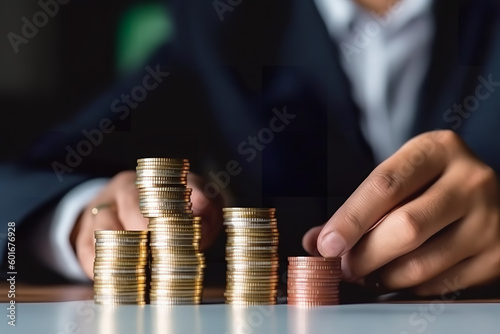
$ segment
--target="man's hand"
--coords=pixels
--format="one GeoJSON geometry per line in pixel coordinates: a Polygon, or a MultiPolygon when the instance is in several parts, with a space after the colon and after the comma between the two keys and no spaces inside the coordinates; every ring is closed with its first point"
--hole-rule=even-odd
{"type": "Polygon", "coordinates": [[[303,243],[305,249],[311,253],[317,252],[326,257],[343,256],[342,268],[345,280],[363,282],[382,291],[410,288],[418,295],[439,295],[450,291],[488,283],[500,277],[500,208],[499,185],[495,172],[476,157],[456,134],[450,131],[434,131],[417,136],[404,145],[400,150],[377,167],[339,209],[324,226],[313,228],[304,236],[303,243]],[[369,231],[376,224],[375,228],[369,231]]]}
{"type": "MultiPolygon", "coordinates": [[[[91,278],[93,277],[94,245],[94,230],[143,230],[147,229],[148,220],[142,216],[139,207],[138,191],[135,185],[136,175],[134,171],[126,171],[118,174],[113,178],[88,206],[79,217],[72,234],[72,242],[81,265],[87,275],[91,278]],[[97,215],[92,215],[91,209],[103,203],[114,203],[116,207],[101,209],[97,215]]],[[[192,189],[191,201],[194,215],[202,217],[202,229],[201,248],[205,249],[214,241],[220,229],[222,222],[222,202],[221,198],[210,199],[202,193],[203,183],[200,177],[188,173],[188,187],[192,189]]]]}

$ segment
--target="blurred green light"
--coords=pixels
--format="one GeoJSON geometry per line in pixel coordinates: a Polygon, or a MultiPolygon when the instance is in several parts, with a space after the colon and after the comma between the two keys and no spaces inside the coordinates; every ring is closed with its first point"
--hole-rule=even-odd
{"type": "Polygon", "coordinates": [[[134,5],[124,13],[118,24],[116,64],[116,71],[120,76],[129,72],[139,70],[159,45],[172,39],[174,31],[174,26],[168,9],[162,1],[142,4],[134,5]]]}

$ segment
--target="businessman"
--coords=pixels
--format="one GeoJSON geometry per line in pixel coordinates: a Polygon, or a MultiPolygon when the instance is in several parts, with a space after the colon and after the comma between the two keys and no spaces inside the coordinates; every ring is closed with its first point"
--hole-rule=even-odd
{"type": "Polygon", "coordinates": [[[187,156],[192,159],[194,172],[188,183],[193,189],[193,210],[203,218],[203,247],[213,243],[220,229],[222,205],[259,205],[276,207],[279,213],[281,255],[298,254],[300,242],[310,255],[343,256],[344,279],[366,285],[380,292],[408,289],[419,295],[434,295],[481,285],[497,284],[500,276],[500,200],[497,174],[500,170],[500,39],[500,5],[491,0],[435,1],[342,0],[229,2],[195,1],[171,1],[177,28],[175,40],[158,51],[142,72],[121,82],[83,111],[81,115],[61,128],[68,137],[43,137],[21,164],[2,166],[2,179],[10,193],[2,198],[2,221],[16,221],[40,258],[57,273],[74,280],[92,276],[93,229],[145,229],[147,223],[140,215],[132,170],[137,156],[187,156]],[[112,101],[139,86],[152,71],[163,76],[163,82],[143,100],[113,106],[112,101]],[[84,156],[81,142],[99,138],[95,129],[107,135],[84,156]],[[110,202],[114,209],[92,210],[110,202]]]}

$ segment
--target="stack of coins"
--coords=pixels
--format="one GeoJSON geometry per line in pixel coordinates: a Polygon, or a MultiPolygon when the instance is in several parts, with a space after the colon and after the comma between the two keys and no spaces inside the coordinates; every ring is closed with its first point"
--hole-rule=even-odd
{"type": "Polygon", "coordinates": [[[167,305],[186,304],[200,304],[203,287],[203,269],[205,265],[204,257],[198,248],[201,235],[200,217],[193,217],[190,200],[191,190],[186,187],[189,168],[189,163],[187,159],[147,158],[138,160],[136,185],[139,189],[139,201],[142,214],[149,219],[148,229],[150,233],[151,273],[150,292],[149,296],[151,304],[167,305]]]}
{"type": "Polygon", "coordinates": [[[94,299],[96,303],[108,305],[129,304],[146,304],[148,268],[148,231],[101,231],[97,230],[95,233],[95,241],[94,282],[94,299]]]}
{"type": "Polygon", "coordinates": [[[199,242],[201,235],[200,217],[183,218],[179,217],[159,217],[151,218],[148,228],[151,234],[151,241],[150,245],[152,257],[151,266],[150,300],[152,304],[172,305],[179,304],[200,304],[203,286],[203,269],[205,265],[204,256],[199,250],[199,242]]]}
{"type": "Polygon", "coordinates": [[[288,304],[306,306],[334,305],[339,304],[339,284],[342,278],[341,261],[340,257],[333,258],[313,257],[289,257],[287,290],[288,294],[288,304]]]}
{"type": "Polygon", "coordinates": [[[278,275],[279,258],[278,253],[278,242],[279,236],[275,214],[275,209],[255,208],[223,208],[224,223],[227,235],[226,252],[227,267],[225,299],[228,304],[242,305],[263,304],[275,304],[277,295],[278,275]]]}

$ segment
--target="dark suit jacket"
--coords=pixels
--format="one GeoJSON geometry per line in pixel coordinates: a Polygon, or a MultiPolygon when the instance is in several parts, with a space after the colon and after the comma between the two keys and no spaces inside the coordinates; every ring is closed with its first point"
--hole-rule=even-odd
{"type": "MultiPolygon", "coordinates": [[[[161,49],[149,62],[149,68],[123,80],[85,109],[79,116],[40,139],[21,163],[0,166],[2,189],[0,211],[2,222],[17,221],[20,235],[29,235],[31,225],[36,224],[41,212],[53,207],[68,190],[88,178],[113,175],[122,170],[135,168],[135,158],[150,156],[180,156],[192,159],[193,170],[206,176],[213,184],[231,191],[237,205],[274,206],[278,209],[281,239],[280,252],[283,256],[301,253],[301,236],[309,227],[323,223],[342,203],[374,167],[372,154],[359,128],[359,111],[351,97],[351,86],[341,68],[339,48],[331,39],[312,0],[245,1],[225,12],[221,21],[211,0],[171,1],[177,27],[175,40],[161,49]],[[144,78],[155,69],[170,73],[156,88],[144,91],[144,78]],[[278,121],[272,120],[284,110],[293,116],[282,130],[278,121]],[[110,131],[101,137],[94,131],[103,120],[110,131]],[[145,91],[148,95],[141,101],[126,103],[126,95],[143,96],[145,91]],[[239,175],[230,175],[227,169],[235,170],[233,159],[238,165],[239,175]],[[252,137],[260,135],[261,142],[252,148],[252,137]],[[94,133],[94,144],[88,139],[89,133],[94,133]]],[[[434,3],[436,34],[432,52],[432,62],[420,91],[417,119],[411,135],[439,128],[452,129],[459,133],[475,153],[498,172],[500,168],[500,86],[500,4],[494,0],[439,0],[434,3]],[[491,81],[480,92],[489,96],[481,99],[475,111],[463,113],[453,109],[454,104],[473,103],[477,87],[486,81],[491,81]]],[[[220,239],[216,259],[223,260],[223,243],[220,239]]],[[[1,236],[0,253],[4,251],[5,236],[1,236]]]]}

